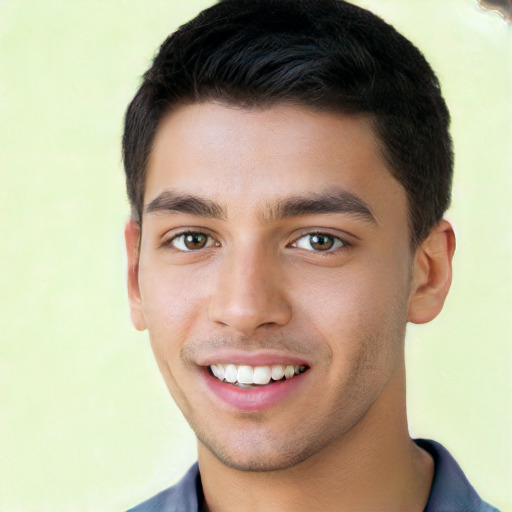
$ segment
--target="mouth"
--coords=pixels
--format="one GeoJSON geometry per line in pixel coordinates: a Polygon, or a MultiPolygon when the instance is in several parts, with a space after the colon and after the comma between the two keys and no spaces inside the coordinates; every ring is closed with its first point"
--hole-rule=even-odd
{"type": "Polygon", "coordinates": [[[208,367],[210,374],[220,381],[228,383],[238,387],[248,389],[265,387],[279,381],[290,380],[308,370],[307,366],[303,366],[288,364],[278,364],[266,366],[260,366],[238,365],[231,363],[219,363],[210,365],[208,367]]]}
{"type": "Polygon", "coordinates": [[[205,383],[217,407],[227,407],[227,411],[249,412],[270,410],[276,407],[280,410],[284,403],[304,396],[301,391],[307,391],[311,367],[303,358],[268,352],[251,353],[229,350],[222,354],[218,353],[214,356],[200,362],[205,383]]]}

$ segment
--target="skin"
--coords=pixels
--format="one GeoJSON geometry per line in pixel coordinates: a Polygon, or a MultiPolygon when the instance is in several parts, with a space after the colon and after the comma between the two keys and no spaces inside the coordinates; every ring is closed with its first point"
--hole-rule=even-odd
{"type": "Polygon", "coordinates": [[[181,107],[168,115],[158,128],[148,167],[142,230],[133,220],[127,224],[128,284],[132,321],[137,329],[148,329],[156,359],[171,394],[197,435],[199,462],[207,507],[212,511],[245,510],[424,510],[434,469],[430,457],[413,443],[408,435],[405,402],[404,334],[407,321],[426,323],[440,312],[451,281],[451,261],[456,242],[450,224],[443,220],[416,250],[411,250],[405,191],[390,173],[378,152],[372,127],[366,118],[314,112],[302,107],[278,106],[252,111],[212,102],[181,107]],[[226,349],[278,358],[297,357],[307,362],[308,371],[299,377],[302,384],[275,406],[245,412],[222,401],[205,385],[205,362],[226,349]],[[278,206],[294,198],[331,197],[333,193],[355,197],[370,215],[345,207],[333,212],[290,211],[284,218],[278,206]],[[169,193],[194,197],[210,206],[208,213],[183,207],[183,202],[161,201],[169,193]],[[183,231],[203,234],[205,245],[184,245],[183,231]],[[324,245],[312,244],[314,234],[321,234],[324,245]]]}

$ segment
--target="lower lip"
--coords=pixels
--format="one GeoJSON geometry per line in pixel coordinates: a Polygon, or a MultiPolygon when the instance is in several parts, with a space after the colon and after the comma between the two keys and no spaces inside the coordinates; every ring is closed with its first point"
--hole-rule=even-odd
{"type": "Polygon", "coordinates": [[[293,393],[302,385],[309,370],[296,376],[291,379],[278,381],[269,385],[252,388],[241,388],[235,385],[221,381],[213,376],[206,370],[204,375],[206,383],[210,390],[223,402],[229,406],[244,411],[259,411],[272,408],[278,405],[293,393]]]}

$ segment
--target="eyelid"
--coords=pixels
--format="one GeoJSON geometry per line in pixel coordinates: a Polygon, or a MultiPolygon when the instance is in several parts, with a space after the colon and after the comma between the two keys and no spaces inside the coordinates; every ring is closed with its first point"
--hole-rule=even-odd
{"type": "MultiPolygon", "coordinates": [[[[165,234],[162,241],[159,245],[163,248],[170,249],[179,252],[198,252],[213,246],[220,247],[221,245],[218,235],[203,227],[200,228],[190,227],[180,228],[170,231],[165,234]],[[189,250],[177,248],[172,242],[182,236],[189,234],[195,234],[204,235],[214,243],[209,242],[207,246],[197,250],[189,249],[189,250]]],[[[287,247],[296,247],[297,242],[303,238],[316,235],[321,236],[330,237],[340,242],[340,246],[323,251],[312,249],[303,249],[313,253],[332,254],[349,248],[354,244],[347,239],[349,235],[345,236],[333,233],[327,228],[325,229],[304,229],[295,236],[291,242],[287,244],[287,247]]]]}
{"type": "Polygon", "coordinates": [[[220,242],[219,242],[217,237],[204,228],[184,228],[166,234],[161,244],[160,243],[161,247],[184,253],[191,252],[198,252],[201,250],[207,249],[213,246],[220,246],[220,242]],[[190,234],[199,235],[203,235],[209,239],[213,242],[200,249],[194,250],[181,249],[175,246],[172,242],[181,237],[190,234]]]}
{"type": "Polygon", "coordinates": [[[352,243],[348,241],[346,237],[343,237],[338,234],[334,234],[328,230],[324,230],[316,229],[317,230],[303,232],[298,236],[296,236],[292,242],[287,246],[305,250],[313,253],[322,254],[331,254],[336,253],[340,251],[345,250],[352,246],[352,243]],[[323,251],[319,250],[312,249],[306,249],[302,247],[297,246],[298,242],[303,238],[308,237],[315,236],[315,235],[319,236],[330,237],[341,243],[338,247],[328,249],[323,251]]]}

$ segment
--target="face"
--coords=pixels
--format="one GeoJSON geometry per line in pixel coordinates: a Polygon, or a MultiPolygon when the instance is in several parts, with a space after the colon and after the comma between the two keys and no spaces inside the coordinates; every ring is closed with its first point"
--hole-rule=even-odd
{"type": "Polygon", "coordinates": [[[140,244],[135,223],[127,227],[132,319],[138,329],[147,328],[156,359],[170,392],[197,435],[201,447],[229,466],[247,470],[285,469],[299,463],[346,439],[379,404],[391,407],[402,398],[391,387],[402,370],[404,333],[411,297],[411,254],[405,190],[390,174],[378,152],[372,129],[367,119],[282,106],[259,110],[247,110],[219,104],[207,103],[182,107],[168,115],[158,129],[149,163],[140,244]]]}

